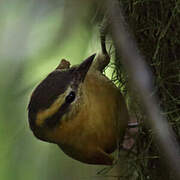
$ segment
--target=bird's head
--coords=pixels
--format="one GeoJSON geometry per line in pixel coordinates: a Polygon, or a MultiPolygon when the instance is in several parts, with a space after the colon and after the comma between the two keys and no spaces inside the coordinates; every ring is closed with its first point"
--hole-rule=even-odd
{"type": "Polygon", "coordinates": [[[95,54],[86,59],[79,65],[74,67],[68,68],[57,68],[52,72],[37,86],[32,94],[28,107],[28,112],[29,124],[35,136],[40,139],[45,141],[57,143],[55,138],[48,136],[60,126],[63,120],[69,121],[70,115],[78,111],[78,105],[81,103],[83,94],[81,88],[84,82],[87,73],[93,61],[95,54]]]}

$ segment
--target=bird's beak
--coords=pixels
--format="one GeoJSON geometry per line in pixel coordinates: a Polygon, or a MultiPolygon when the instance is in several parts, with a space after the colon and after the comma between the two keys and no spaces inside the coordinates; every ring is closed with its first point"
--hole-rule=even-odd
{"type": "Polygon", "coordinates": [[[96,54],[93,54],[93,55],[89,57],[82,62],[77,69],[77,71],[76,71],[78,76],[78,80],[81,82],[83,82],[89,69],[90,68],[94,58],[96,54]]]}

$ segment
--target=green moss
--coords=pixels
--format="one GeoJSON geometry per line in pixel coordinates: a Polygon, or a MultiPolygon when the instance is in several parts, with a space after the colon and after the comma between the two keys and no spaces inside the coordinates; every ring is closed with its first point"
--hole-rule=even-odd
{"type": "MultiPolygon", "coordinates": [[[[129,26],[130,33],[133,35],[138,45],[140,51],[153,73],[154,77],[153,81],[155,86],[154,92],[159,98],[159,105],[162,109],[164,115],[166,115],[169,122],[176,134],[179,141],[180,141],[180,71],[180,53],[179,49],[180,45],[180,0],[163,0],[159,1],[155,0],[121,0],[122,7],[126,21],[129,26]]],[[[139,133],[136,141],[136,145],[132,148],[133,155],[130,159],[129,166],[135,167],[133,171],[129,173],[133,176],[134,173],[138,174],[136,179],[146,180],[144,179],[173,179],[173,177],[169,171],[164,170],[164,166],[159,158],[159,153],[158,148],[152,139],[152,131],[145,126],[146,118],[143,112],[143,108],[139,102],[138,97],[128,86],[128,77],[120,62],[120,57],[116,57],[116,65],[114,75],[112,79],[119,83],[120,86],[123,86],[124,91],[123,92],[127,98],[131,116],[135,116],[140,123],[139,133]]]]}

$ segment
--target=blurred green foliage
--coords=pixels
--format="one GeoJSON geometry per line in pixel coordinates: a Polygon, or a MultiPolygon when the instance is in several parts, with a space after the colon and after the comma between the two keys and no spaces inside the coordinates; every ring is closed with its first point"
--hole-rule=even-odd
{"type": "Polygon", "coordinates": [[[56,145],[50,144],[37,140],[33,135],[28,126],[27,107],[31,92],[37,83],[38,83],[59,64],[61,58],[66,58],[71,61],[72,65],[80,62],[87,56],[95,52],[99,49],[98,31],[97,27],[92,28],[80,21],[75,25],[68,27],[71,31],[62,35],[63,29],[63,21],[64,3],[62,0],[56,1],[39,1],[29,0],[31,1],[19,0],[10,1],[1,1],[0,8],[0,97],[0,180],[25,180],[50,180],[69,179],[73,180],[82,179],[98,179],[95,174],[101,167],[88,165],[80,163],[66,156],[56,145]],[[62,37],[61,43],[61,35],[66,37],[62,37]]]}

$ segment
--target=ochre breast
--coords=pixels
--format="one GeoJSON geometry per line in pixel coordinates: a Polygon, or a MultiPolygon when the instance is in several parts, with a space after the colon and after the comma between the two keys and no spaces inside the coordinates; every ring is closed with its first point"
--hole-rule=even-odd
{"type": "MultiPolygon", "coordinates": [[[[122,97],[119,91],[112,82],[102,75],[97,72],[90,71],[87,75],[84,83],[83,90],[84,101],[77,115],[73,116],[71,120],[63,122],[59,128],[57,135],[61,142],[61,144],[65,144],[75,149],[79,152],[83,151],[87,151],[86,146],[89,150],[91,146],[98,146],[107,152],[113,152],[116,146],[117,134],[117,120],[121,120],[120,116],[124,114],[122,113],[120,114],[118,113],[121,106],[122,97]]],[[[127,122],[122,122],[121,125],[126,127],[127,122]]]]}

